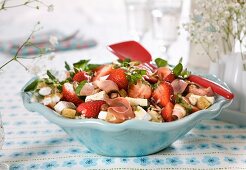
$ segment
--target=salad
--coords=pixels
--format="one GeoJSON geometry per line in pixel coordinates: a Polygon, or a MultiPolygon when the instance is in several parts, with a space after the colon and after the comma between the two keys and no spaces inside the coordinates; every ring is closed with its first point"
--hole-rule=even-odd
{"type": "Polygon", "coordinates": [[[120,60],[107,64],[100,65],[96,64],[92,64],[87,60],[82,60],[70,66],[66,61],[65,64],[66,71],[59,71],[48,70],[45,76],[37,79],[26,87],[25,91],[31,91],[33,95],[33,101],[38,102],[52,109],[59,114],[67,118],[74,119],[88,119],[92,118],[104,120],[111,123],[120,123],[132,119],[136,119],[157,122],[169,122],[181,119],[197,111],[208,108],[214,103],[216,96],[211,87],[204,87],[189,80],[190,74],[188,70],[183,68],[181,61],[175,66],[168,65],[168,62],[160,58],[156,58],[155,65],[129,60],[131,59],[120,60]]]}

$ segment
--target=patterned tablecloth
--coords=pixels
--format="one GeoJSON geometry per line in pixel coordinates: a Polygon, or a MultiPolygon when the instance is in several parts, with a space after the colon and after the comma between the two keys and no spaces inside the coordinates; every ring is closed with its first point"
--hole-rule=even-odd
{"type": "Polygon", "coordinates": [[[118,157],[104,157],[90,152],[87,148],[70,138],[62,129],[48,121],[37,113],[28,112],[23,105],[19,93],[20,89],[23,85],[30,77],[25,74],[21,71],[17,71],[13,64],[9,70],[0,74],[0,110],[2,116],[6,139],[3,147],[0,151],[0,161],[8,164],[11,170],[34,169],[111,169],[130,169],[134,170],[141,169],[184,169],[188,170],[193,169],[246,169],[246,127],[239,126],[215,120],[209,120],[203,121],[182,138],[175,142],[170,147],[159,153],[143,157],[132,157],[128,158],[118,157]]]}

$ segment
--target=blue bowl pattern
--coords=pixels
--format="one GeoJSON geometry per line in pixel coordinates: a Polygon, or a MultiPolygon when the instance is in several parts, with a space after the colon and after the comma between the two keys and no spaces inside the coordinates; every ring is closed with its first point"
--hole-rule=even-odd
{"type": "MultiPolygon", "coordinates": [[[[21,94],[25,108],[30,111],[35,111],[43,115],[48,120],[58,125],[69,135],[87,147],[91,151],[101,155],[110,156],[121,156],[125,157],[134,156],[142,156],[152,154],[161,151],[183,136],[202,120],[215,118],[222,110],[230,105],[232,101],[219,96],[214,104],[210,108],[196,112],[177,121],[166,123],[159,123],[137,120],[134,119],[126,121],[120,124],[113,124],[97,119],[69,119],[61,116],[49,108],[39,103],[31,102],[32,93],[23,92],[25,88],[37,78],[33,78],[28,82],[26,84],[22,89],[21,94]]],[[[227,85],[212,75],[202,75],[205,77],[229,89],[227,85]]]]}

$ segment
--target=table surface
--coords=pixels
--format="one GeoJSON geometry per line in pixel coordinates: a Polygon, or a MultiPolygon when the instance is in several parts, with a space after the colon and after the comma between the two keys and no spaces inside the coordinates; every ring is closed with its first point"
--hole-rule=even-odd
{"type": "Polygon", "coordinates": [[[0,74],[1,80],[0,89],[0,110],[1,110],[6,139],[3,148],[0,152],[0,161],[8,164],[12,170],[23,169],[107,169],[190,169],[194,168],[201,169],[246,169],[246,127],[231,124],[216,120],[209,120],[203,121],[182,138],[175,142],[170,147],[159,153],[144,157],[133,157],[129,158],[113,157],[104,157],[90,152],[87,148],[71,138],[59,127],[51,123],[37,113],[28,112],[23,105],[19,93],[21,88],[31,77],[17,63],[13,63],[7,67],[5,72],[0,74]]]}

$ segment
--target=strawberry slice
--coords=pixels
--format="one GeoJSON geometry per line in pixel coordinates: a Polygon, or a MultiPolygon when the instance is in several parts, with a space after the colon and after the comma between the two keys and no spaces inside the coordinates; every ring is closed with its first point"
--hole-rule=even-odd
{"type": "Polygon", "coordinates": [[[176,79],[175,75],[172,73],[171,73],[165,77],[164,80],[171,83],[176,79]]]}
{"type": "Polygon", "coordinates": [[[126,73],[126,71],[120,68],[116,69],[113,69],[110,73],[107,79],[108,80],[110,80],[114,82],[118,85],[119,89],[127,89],[128,85],[128,81],[126,75],[125,71],[126,73]]]}
{"type": "Polygon", "coordinates": [[[79,82],[79,83],[83,81],[84,80],[89,80],[90,78],[88,74],[84,71],[80,71],[76,73],[73,78],[73,81],[79,82]]]}
{"type": "Polygon", "coordinates": [[[173,96],[174,94],[173,89],[170,83],[163,81],[164,82],[160,82],[157,86],[157,88],[155,88],[152,94],[153,99],[162,106],[164,107],[166,106],[168,102],[172,101],[173,96]]]}
{"type": "Polygon", "coordinates": [[[73,103],[76,105],[78,105],[83,102],[76,94],[74,90],[73,85],[70,83],[65,83],[62,87],[62,93],[65,100],[73,103]]]}
{"type": "Polygon", "coordinates": [[[76,110],[77,110],[78,113],[81,113],[81,115],[87,118],[97,118],[98,115],[101,110],[101,106],[106,103],[105,101],[101,100],[97,100],[93,101],[89,101],[84,103],[82,103],[78,106],[76,110]]]}
{"type": "Polygon", "coordinates": [[[148,82],[147,82],[143,80],[140,80],[136,83],[138,84],[130,84],[128,88],[128,96],[134,98],[143,98],[147,99],[151,97],[152,89],[148,82]]]}
{"type": "Polygon", "coordinates": [[[175,78],[175,76],[169,68],[165,67],[161,67],[157,69],[157,74],[159,78],[159,79],[165,81],[163,80],[167,81],[171,83],[175,78]]]}
{"type": "Polygon", "coordinates": [[[94,78],[93,76],[92,81],[99,80],[100,78],[100,77],[104,76],[109,75],[113,68],[112,69],[112,65],[108,64],[109,65],[102,65],[95,69],[94,72],[94,78]]]}
{"type": "Polygon", "coordinates": [[[168,102],[164,108],[162,109],[161,114],[163,118],[165,121],[166,122],[168,122],[173,121],[172,112],[173,112],[174,104],[173,106],[172,102],[168,102]]]}

